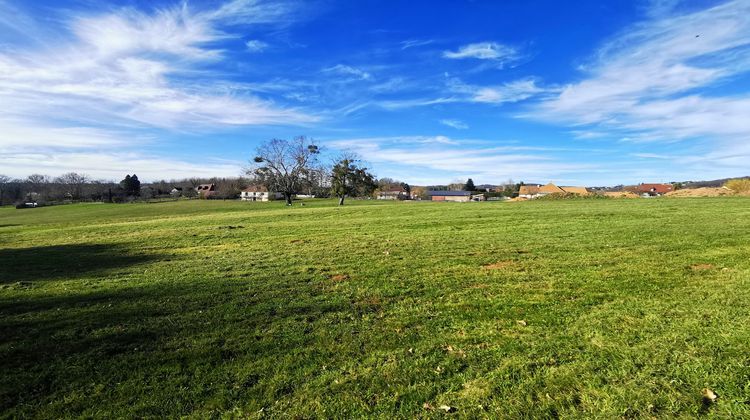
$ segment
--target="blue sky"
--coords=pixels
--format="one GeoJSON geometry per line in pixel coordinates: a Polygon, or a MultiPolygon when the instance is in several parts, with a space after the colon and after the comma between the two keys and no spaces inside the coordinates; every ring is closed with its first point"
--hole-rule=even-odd
{"type": "Polygon", "coordinates": [[[379,176],[397,178],[419,186],[473,178],[476,183],[500,183],[508,180],[592,185],[718,178],[750,174],[750,1],[460,1],[273,1],[251,0],[181,1],[0,1],[0,173],[19,177],[34,173],[56,175],[73,170],[108,180],[134,172],[144,179],[239,175],[259,143],[270,138],[304,135],[314,138],[331,155],[345,150],[359,153],[379,176]]]}

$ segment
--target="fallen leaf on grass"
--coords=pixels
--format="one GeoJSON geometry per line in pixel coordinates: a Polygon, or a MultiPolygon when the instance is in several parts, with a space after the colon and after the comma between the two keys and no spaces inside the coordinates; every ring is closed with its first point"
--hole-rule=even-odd
{"type": "Polygon", "coordinates": [[[454,348],[450,345],[448,345],[443,349],[447,352],[451,354],[456,355],[460,357],[466,357],[465,353],[463,350],[454,348]]]}
{"type": "Polygon", "coordinates": [[[454,407],[446,405],[442,405],[438,407],[439,409],[444,411],[447,413],[452,413],[456,411],[457,409],[454,407]]]}
{"type": "Polygon", "coordinates": [[[527,322],[524,320],[518,320],[517,323],[518,325],[523,326],[527,326],[527,322]]]}
{"type": "Polygon", "coordinates": [[[709,388],[703,388],[701,392],[703,400],[704,403],[709,404],[714,403],[718,399],[718,395],[712,390],[709,388]]]}
{"type": "Polygon", "coordinates": [[[423,409],[427,410],[431,410],[434,408],[427,402],[426,401],[423,405],[423,409]]]}

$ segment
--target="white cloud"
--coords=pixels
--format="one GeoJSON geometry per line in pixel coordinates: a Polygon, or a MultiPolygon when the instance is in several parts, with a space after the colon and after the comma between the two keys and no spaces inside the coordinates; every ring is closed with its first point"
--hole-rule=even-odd
{"type": "Polygon", "coordinates": [[[501,85],[487,86],[470,85],[457,78],[449,78],[446,85],[446,91],[451,95],[433,98],[419,98],[384,100],[371,101],[358,104],[356,110],[369,106],[377,106],[389,110],[395,110],[407,108],[455,103],[484,103],[497,104],[518,102],[541,95],[559,91],[559,89],[551,87],[539,87],[534,79],[522,79],[511,81],[501,85]]]}
{"type": "Polygon", "coordinates": [[[441,137],[406,136],[398,137],[347,139],[329,141],[324,144],[335,149],[355,151],[369,161],[380,167],[387,168],[389,174],[401,171],[405,173],[418,174],[412,179],[404,179],[408,182],[421,183],[443,183],[450,179],[471,177],[482,182],[497,182],[511,178],[529,180],[570,179],[576,174],[587,174],[598,168],[594,165],[561,161],[547,154],[554,149],[518,146],[502,146],[473,148],[459,147],[468,141],[441,137]],[[434,143],[439,143],[442,147],[434,147],[434,143]],[[410,168],[408,172],[403,170],[410,168]]]}
{"type": "Polygon", "coordinates": [[[494,42],[483,42],[465,45],[461,47],[456,51],[444,51],[442,57],[452,59],[463,59],[470,58],[484,60],[490,60],[506,62],[514,61],[520,58],[519,52],[516,48],[494,42]]]}
{"type": "Polygon", "coordinates": [[[217,9],[212,11],[201,13],[205,19],[222,21],[232,25],[248,25],[267,24],[271,23],[278,24],[284,24],[293,21],[293,17],[298,11],[299,3],[288,1],[235,0],[230,0],[222,5],[217,9]]]}
{"type": "MultiPolygon", "coordinates": [[[[204,154],[198,165],[152,155],[145,157],[144,150],[157,138],[154,133],[195,131],[203,133],[239,125],[304,125],[320,120],[319,116],[283,106],[251,94],[252,90],[223,81],[208,69],[224,57],[224,51],[216,47],[217,41],[238,37],[225,31],[235,25],[264,24],[287,20],[286,6],[279,3],[233,0],[213,10],[194,10],[186,3],[145,13],[131,8],[108,9],[105,13],[71,16],[69,12],[60,12],[64,25],[40,34],[47,37],[23,48],[4,48],[0,55],[0,160],[4,171],[24,174],[47,171],[55,174],[71,170],[84,171],[96,176],[121,176],[120,172],[137,170],[155,177],[207,174],[238,175],[236,166],[210,163],[210,154],[204,154]]],[[[0,4],[0,27],[12,20],[8,10],[0,4]]]]}
{"type": "Polygon", "coordinates": [[[8,118],[1,118],[0,123],[0,152],[5,152],[22,150],[26,151],[31,150],[56,148],[54,149],[81,149],[121,145],[134,142],[132,138],[128,142],[123,134],[110,130],[89,127],[73,126],[64,127],[48,125],[39,125],[38,121],[8,118]]]}
{"type": "Polygon", "coordinates": [[[462,130],[464,129],[468,129],[469,127],[467,124],[459,120],[451,119],[444,119],[440,120],[441,125],[442,124],[453,128],[462,130]]]}
{"type": "Polygon", "coordinates": [[[406,40],[401,42],[401,50],[406,50],[406,49],[418,47],[427,45],[431,44],[435,41],[433,40],[428,40],[413,39],[409,40],[406,40]]]}
{"type": "Polygon", "coordinates": [[[750,71],[750,2],[739,0],[684,15],[665,17],[662,12],[656,13],[657,18],[647,21],[627,30],[600,49],[594,62],[586,68],[586,77],[582,81],[566,86],[558,96],[549,99],[534,107],[527,117],[578,125],[595,125],[599,130],[620,131],[627,139],[639,141],[670,141],[701,137],[727,141],[745,141],[750,135],[750,119],[746,118],[750,105],[750,91],[741,85],[730,93],[709,93],[704,89],[731,82],[731,78],[750,71]]]}
{"type": "Polygon", "coordinates": [[[370,80],[373,76],[369,73],[360,69],[351,66],[340,64],[338,64],[332,67],[326,68],[322,71],[335,74],[346,76],[352,76],[357,79],[364,80],[370,80]]]}
{"type": "Polygon", "coordinates": [[[0,159],[3,163],[3,170],[7,175],[15,177],[24,177],[32,173],[39,173],[55,176],[68,172],[82,172],[96,179],[119,180],[127,173],[136,173],[142,181],[153,181],[166,178],[211,177],[237,176],[241,173],[242,162],[230,163],[205,159],[194,162],[189,162],[173,158],[146,156],[140,153],[81,152],[75,151],[62,152],[58,151],[14,153],[5,153],[0,150],[0,159]]]}
{"type": "Polygon", "coordinates": [[[261,52],[265,50],[269,47],[269,44],[263,41],[257,40],[250,40],[245,43],[248,51],[254,53],[261,52]]]}
{"type": "Polygon", "coordinates": [[[495,103],[516,102],[529,98],[540,93],[545,92],[545,90],[537,86],[533,80],[521,80],[510,82],[500,86],[488,87],[482,87],[477,90],[473,98],[475,102],[495,103]]]}
{"type": "Polygon", "coordinates": [[[542,88],[537,85],[535,79],[521,79],[494,86],[479,86],[467,84],[456,78],[453,78],[448,80],[448,87],[450,91],[462,95],[462,101],[494,104],[518,102],[543,93],[555,91],[550,88],[542,88]]]}
{"type": "Polygon", "coordinates": [[[389,110],[394,110],[413,107],[434,105],[458,102],[459,98],[449,97],[442,97],[440,98],[420,98],[412,99],[386,100],[373,102],[373,104],[389,110]]]}
{"type": "MultiPolygon", "coordinates": [[[[217,29],[219,16],[226,16],[227,10],[218,15],[191,11],[184,2],[181,7],[162,9],[148,15],[129,9],[122,9],[109,14],[73,19],[69,26],[75,37],[73,42],[62,42],[53,49],[0,54],[0,109],[0,113],[31,118],[61,119],[81,123],[92,120],[117,124],[137,123],[166,128],[188,129],[192,126],[252,125],[261,124],[303,124],[315,121],[319,118],[294,109],[286,109],[254,96],[227,91],[224,85],[213,80],[203,84],[196,83],[194,77],[201,61],[220,59],[221,52],[207,45],[229,36],[217,29]],[[179,78],[189,73],[193,79],[190,84],[183,84],[179,78]]],[[[256,3],[233,2],[234,6],[258,7],[256,3]]]]}

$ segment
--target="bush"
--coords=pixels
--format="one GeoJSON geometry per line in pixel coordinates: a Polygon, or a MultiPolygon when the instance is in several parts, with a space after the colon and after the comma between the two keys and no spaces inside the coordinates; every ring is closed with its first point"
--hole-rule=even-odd
{"type": "Polygon", "coordinates": [[[726,182],[724,186],[729,189],[737,193],[746,193],[750,192],[750,178],[743,178],[741,179],[733,179],[726,182]]]}

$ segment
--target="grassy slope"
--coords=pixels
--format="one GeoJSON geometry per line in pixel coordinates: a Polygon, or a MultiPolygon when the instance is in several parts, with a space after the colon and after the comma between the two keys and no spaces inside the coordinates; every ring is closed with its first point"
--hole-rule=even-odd
{"type": "Polygon", "coordinates": [[[607,417],[661,415],[750,417],[750,199],[723,198],[504,203],[355,203],[340,209],[325,201],[287,209],[278,203],[181,202],[144,205],[79,205],[23,210],[0,208],[0,412],[7,416],[158,416],[226,414],[324,416],[438,416],[422,406],[452,405],[460,416],[579,415],[607,417]],[[701,405],[700,390],[707,385],[721,396],[713,408],[701,405]]]}

